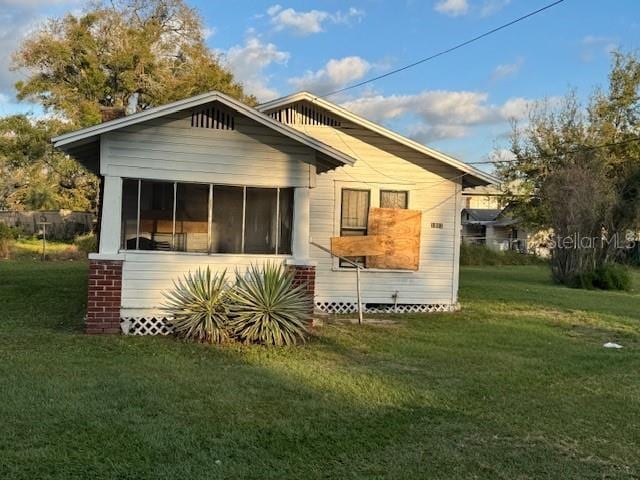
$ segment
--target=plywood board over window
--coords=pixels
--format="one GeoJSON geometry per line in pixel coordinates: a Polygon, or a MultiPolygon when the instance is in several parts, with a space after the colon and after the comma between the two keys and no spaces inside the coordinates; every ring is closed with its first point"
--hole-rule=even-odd
{"type": "Polygon", "coordinates": [[[385,253],[387,238],[384,236],[374,236],[369,235],[365,236],[355,236],[331,237],[331,252],[335,255],[343,257],[350,257],[383,255],[385,253]]]}
{"type": "Polygon", "coordinates": [[[367,235],[385,237],[384,254],[367,257],[367,268],[419,270],[420,256],[421,211],[413,210],[389,208],[373,208],[369,210],[367,235]]]}

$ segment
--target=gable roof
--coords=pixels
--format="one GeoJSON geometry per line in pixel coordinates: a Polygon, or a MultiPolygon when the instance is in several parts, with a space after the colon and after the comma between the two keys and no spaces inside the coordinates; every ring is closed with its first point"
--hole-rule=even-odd
{"type": "Polygon", "coordinates": [[[462,213],[468,214],[474,221],[481,222],[493,222],[497,220],[501,213],[503,209],[486,209],[468,208],[464,208],[462,213]]]}
{"type": "Polygon", "coordinates": [[[54,147],[59,148],[75,157],[82,155],[82,152],[90,152],[95,155],[95,145],[98,141],[100,135],[153,119],[213,102],[218,102],[263,125],[315,150],[339,165],[353,165],[356,160],[350,156],[328,145],[278,121],[251,107],[239,101],[217,91],[213,91],[160,106],[151,108],[123,117],[54,137],[52,141],[54,147]]]}
{"type": "Polygon", "coordinates": [[[258,105],[257,109],[263,112],[284,106],[288,104],[300,101],[307,101],[320,107],[355,124],[359,125],[403,145],[455,168],[466,175],[462,178],[469,180],[469,186],[489,185],[498,183],[498,179],[455,158],[421,144],[351,112],[338,105],[321,98],[305,90],[288,96],[283,97],[258,105]]]}

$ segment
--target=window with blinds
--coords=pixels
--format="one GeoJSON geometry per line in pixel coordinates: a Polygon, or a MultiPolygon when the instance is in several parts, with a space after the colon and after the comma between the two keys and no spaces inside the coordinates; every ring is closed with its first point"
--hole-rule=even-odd
{"type": "Polygon", "coordinates": [[[380,208],[389,208],[408,209],[408,192],[406,191],[380,190],[380,208]]]}
{"type": "MultiPolygon", "coordinates": [[[[341,196],[341,213],[340,236],[363,236],[367,234],[368,215],[370,204],[370,190],[351,189],[343,188],[341,196]]],[[[349,257],[349,260],[364,265],[366,260],[365,257],[349,257]]],[[[341,259],[339,265],[342,267],[349,267],[353,266],[341,259]]]]}

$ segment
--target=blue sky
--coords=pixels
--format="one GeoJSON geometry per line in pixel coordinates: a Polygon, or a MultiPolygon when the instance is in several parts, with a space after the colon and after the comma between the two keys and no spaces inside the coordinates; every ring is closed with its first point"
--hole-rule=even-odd
{"type": "MultiPolygon", "coordinates": [[[[583,98],[596,86],[605,84],[612,49],[632,50],[640,48],[640,2],[636,0],[566,0],[562,4],[484,40],[433,61],[344,94],[328,98],[393,129],[466,161],[484,160],[494,148],[504,147],[510,118],[525,118],[527,106],[538,100],[562,96],[573,86],[583,98]]],[[[249,90],[263,101],[304,88],[320,94],[348,85],[435,53],[549,3],[551,0],[470,0],[394,1],[372,0],[337,1],[240,1],[232,2],[192,0],[187,3],[199,9],[208,30],[208,45],[219,53],[249,90]]],[[[30,111],[41,114],[37,106],[15,102],[11,85],[20,73],[8,71],[9,53],[43,18],[69,11],[80,12],[86,3],[78,0],[0,0],[0,114],[30,111]]]]}

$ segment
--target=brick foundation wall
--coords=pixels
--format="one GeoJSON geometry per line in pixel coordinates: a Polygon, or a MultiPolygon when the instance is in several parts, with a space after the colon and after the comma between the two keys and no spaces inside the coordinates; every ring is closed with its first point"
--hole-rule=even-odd
{"type": "Polygon", "coordinates": [[[310,313],[313,313],[313,302],[315,295],[315,288],[316,266],[310,266],[288,265],[289,271],[293,271],[294,275],[293,283],[295,286],[300,285],[304,285],[307,293],[310,297],[312,302],[312,305],[310,313]]]}
{"type": "Polygon", "coordinates": [[[85,328],[86,334],[116,334],[121,333],[120,322],[121,289],[122,279],[122,261],[114,260],[90,260],[89,271],[88,300],[88,307],[85,328]]]}

